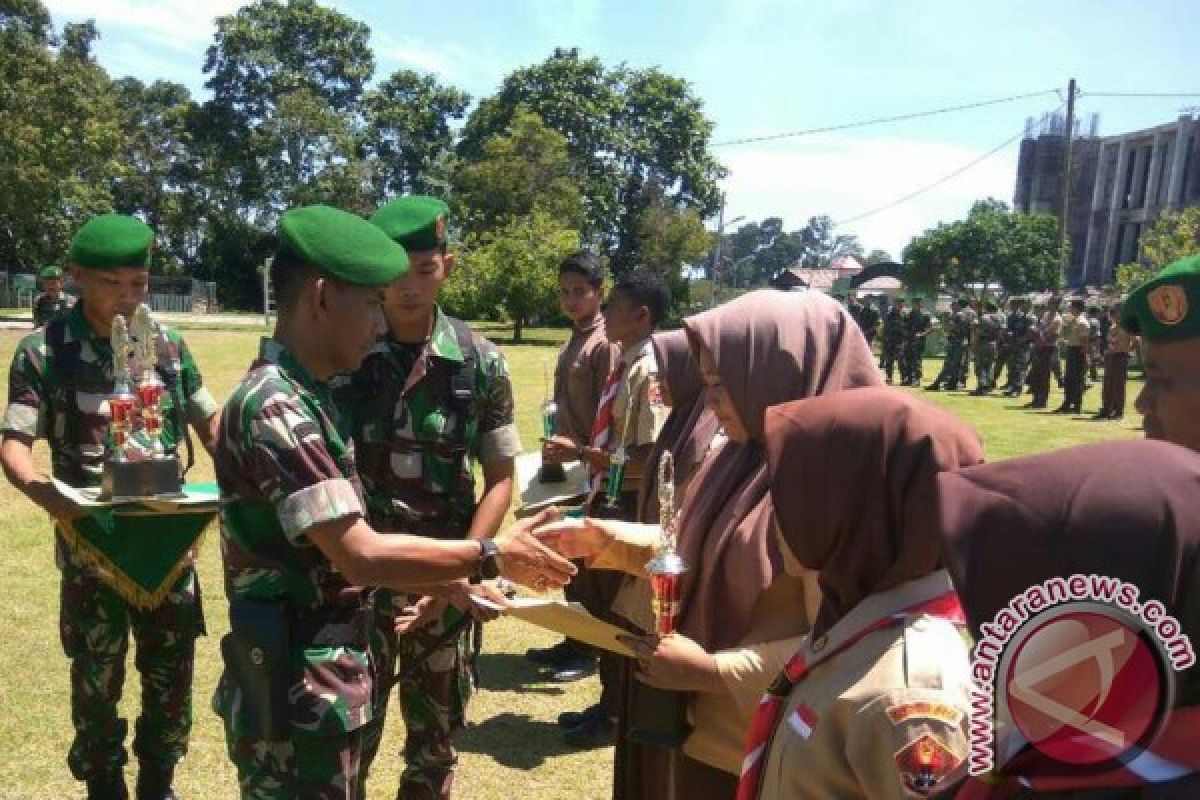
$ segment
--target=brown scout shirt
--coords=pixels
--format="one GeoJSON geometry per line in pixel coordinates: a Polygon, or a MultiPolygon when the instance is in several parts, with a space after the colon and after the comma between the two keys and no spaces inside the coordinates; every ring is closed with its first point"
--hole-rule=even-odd
{"type": "Polygon", "coordinates": [[[588,326],[574,328],[571,337],[559,353],[554,380],[554,401],[557,406],[556,432],[583,446],[588,442],[602,392],[608,375],[616,361],[618,348],[606,339],[603,316],[598,314],[588,326]]]}
{"type": "MultiPolygon", "coordinates": [[[[967,733],[970,683],[968,646],[956,626],[942,619],[921,614],[902,627],[890,627],[871,633],[842,653],[815,665],[787,696],[784,714],[769,744],[759,797],[763,800],[834,800],[910,798],[925,796],[908,785],[914,776],[905,772],[910,749],[923,745],[936,747],[952,762],[959,763],[968,756],[967,733]]],[[[933,599],[952,588],[947,572],[939,571],[865,599],[825,635],[804,645],[810,660],[826,648],[834,648],[880,618],[933,599]]]]}

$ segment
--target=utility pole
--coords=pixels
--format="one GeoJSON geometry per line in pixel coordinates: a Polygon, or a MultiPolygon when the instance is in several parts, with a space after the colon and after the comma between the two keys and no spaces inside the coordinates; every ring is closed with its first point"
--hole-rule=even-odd
{"type": "Polygon", "coordinates": [[[710,294],[708,307],[713,308],[716,304],[716,286],[718,278],[718,270],[721,254],[724,224],[725,202],[725,196],[722,192],[719,214],[716,239],[713,250],[710,268],[710,294]]]}
{"type": "Polygon", "coordinates": [[[1060,270],[1064,278],[1070,261],[1071,249],[1069,244],[1068,229],[1070,202],[1072,164],[1073,132],[1075,110],[1076,82],[1073,78],[1069,80],[1066,102],[1066,115],[1064,135],[1062,192],[1060,227],[1060,270]]]}

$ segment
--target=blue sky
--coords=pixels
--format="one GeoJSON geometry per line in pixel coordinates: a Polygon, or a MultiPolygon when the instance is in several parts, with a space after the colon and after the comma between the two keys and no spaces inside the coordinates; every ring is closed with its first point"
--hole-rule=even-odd
{"type": "MultiPolygon", "coordinates": [[[[509,70],[542,60],[557,46],[576,46],[608,63],[656,65],[691,82],[716,124],[715,141],[815,127],[1058,88],[1075,76],[1082,91],[1200,92],[1195,54],[1200,35],[1200,2],[1184,0],[1132,3],[1109,0],[1025,0],[1014,2],[956,0],[746,0],[723,3],[676,0],[485,0],[438,3],[338,0],[325,3],[370,24],[379,78],[404,67],[433,72],[477,98],[492,92],[509,70]]],[[[1057,109],[1060,98],[1044,96],[956,114],[783,141],[714,148],[731,173],[725,182],[728,218],[782,216],[787,227],[799,227],[813,213],[846,220],[934,182],[1021,131],[1026,118],[1057,109]]],[[[58,22],[94,18],[100,31],[99,59],[113,74],[181,81],[201,94],[203,54],[213,35],[213,19],[242,5],[238,0],[44,0],[58,22]]],[[[975,198],[992,195],[1011,201],[1017,149],[1016,142],[969,171],[910,202],[845,226],[841,232],[858,234],[866,248],[884,248],[897,256],[914,233],[963,214],[975,198]]],[[[1082,97],[1077,104],[1080,115],[1099,113],[1102,136],[1172,121],[1184,107],[1200,107],[1200,97],[1153,99],[1082,97]]]]}

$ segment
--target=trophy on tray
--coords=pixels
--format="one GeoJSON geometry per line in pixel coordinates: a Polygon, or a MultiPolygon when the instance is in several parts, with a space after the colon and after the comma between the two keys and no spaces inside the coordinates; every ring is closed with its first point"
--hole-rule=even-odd
{"type": "Polygon", "coordinates": [[[628,457],[625,445],[625,438],[633,408],[633,396],[631,392],[627,401],[626,412],[617,446],[609,458],[609,465],[606,479],[604,507],[610,511],[617,511],[620,507],[620,502],[628,457]]]}
{"type": "Polygon", "coordinates": [[[182,472],[178,456],[166,452],[161,439],[163,423],[162,400],[166,388],[156,372],[158,334],[147,305],[141,303],[136,310],[131,324],[120,314],[114,318],[111,332],[114,372],[114,389],[108,400],[110,427],[109,447],[104,460],[102,476],[102,497],[141,497],[165,494],[178,494],[182,487],[182,472]],[[131,354],[139,370],[135,390],[131,354]]]}
{"type": "Polygon", "coordinates": [[[661,636],[673,633],[680,605],[680,583],[682,575],[687,569],[685,562],[676,552],[677,540],[677,517],[674,500],[674,467],[672,454],[668,451],[663,453],[659,463],[658,486],[658,496],[660,508],[661,540],[659,552],[645,567],[649,574],[653,595],[652,604],[655,620],[655,633],[661,636]]]}

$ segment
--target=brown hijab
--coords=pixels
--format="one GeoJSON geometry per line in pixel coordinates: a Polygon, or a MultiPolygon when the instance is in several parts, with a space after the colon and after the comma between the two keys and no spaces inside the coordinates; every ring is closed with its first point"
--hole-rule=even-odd
{"type": "Polygon", "coordinates": [[[653,334],[652,343],[657,364],[659,380],[665,385],[671,401],[671,410],[656,441],[654,449],[647,463],[651,467],[643,477],[639,492],[639,520],[648,523],[658,523],[660,511],[657,493],[657,468],[663,452],[670,452],[674,458],[675,482],[681,498],[719,428],[715,414],[706,402],[699,366],[683,329],[653,334]]]}
{"type": "Polygon", "coordinates": [[[799,563],[818,572],[823,600],[812,634],[819,637],[865,598],[938,570],[942,560],[934,507],[935,477],[941,471],[982,463],[984,453],[977,433],[954,416],[907,393],[881,386],[783,404],[769,410],[766,415],[767,449],[771,490],[782,537],[799,563]]]}
{"type": "MultiPolygon", "coordinates": [[[[1053,577],[1092,573],[1122,579],[1140,587],[1140,601],[1155,597],[1176,617],[1193,643],[1200,641],[1200,453],[1160,441],[1134,440],[1077,447],[944,474],[937,479],[940,498],[939,530],[945,541],[947,564],[974,634],[1019,592],[1053,577]]],[[[1176,706],[1200,705],[1200,665],[1178,675],[1176,706]]]]}
{"type": "Polygon", "coordinates": [[[748,630],[756,600],[782,570],[782,560],[775,541],[763,445],[763,416],[769,406],[794,399],[882,383],[872,355],[856,323],[839,303],[817,292],[792,293],[763,290],[749,293],[729,303],[683,321],[689,338],[707,348],[713,357],[722,382],[752,440],[743,444],[731,441],[705,461],[686,492],[680,523],[679,552],[691,567],[683,580],[679,629],[711,651],[739,645],[748,630]]]}

